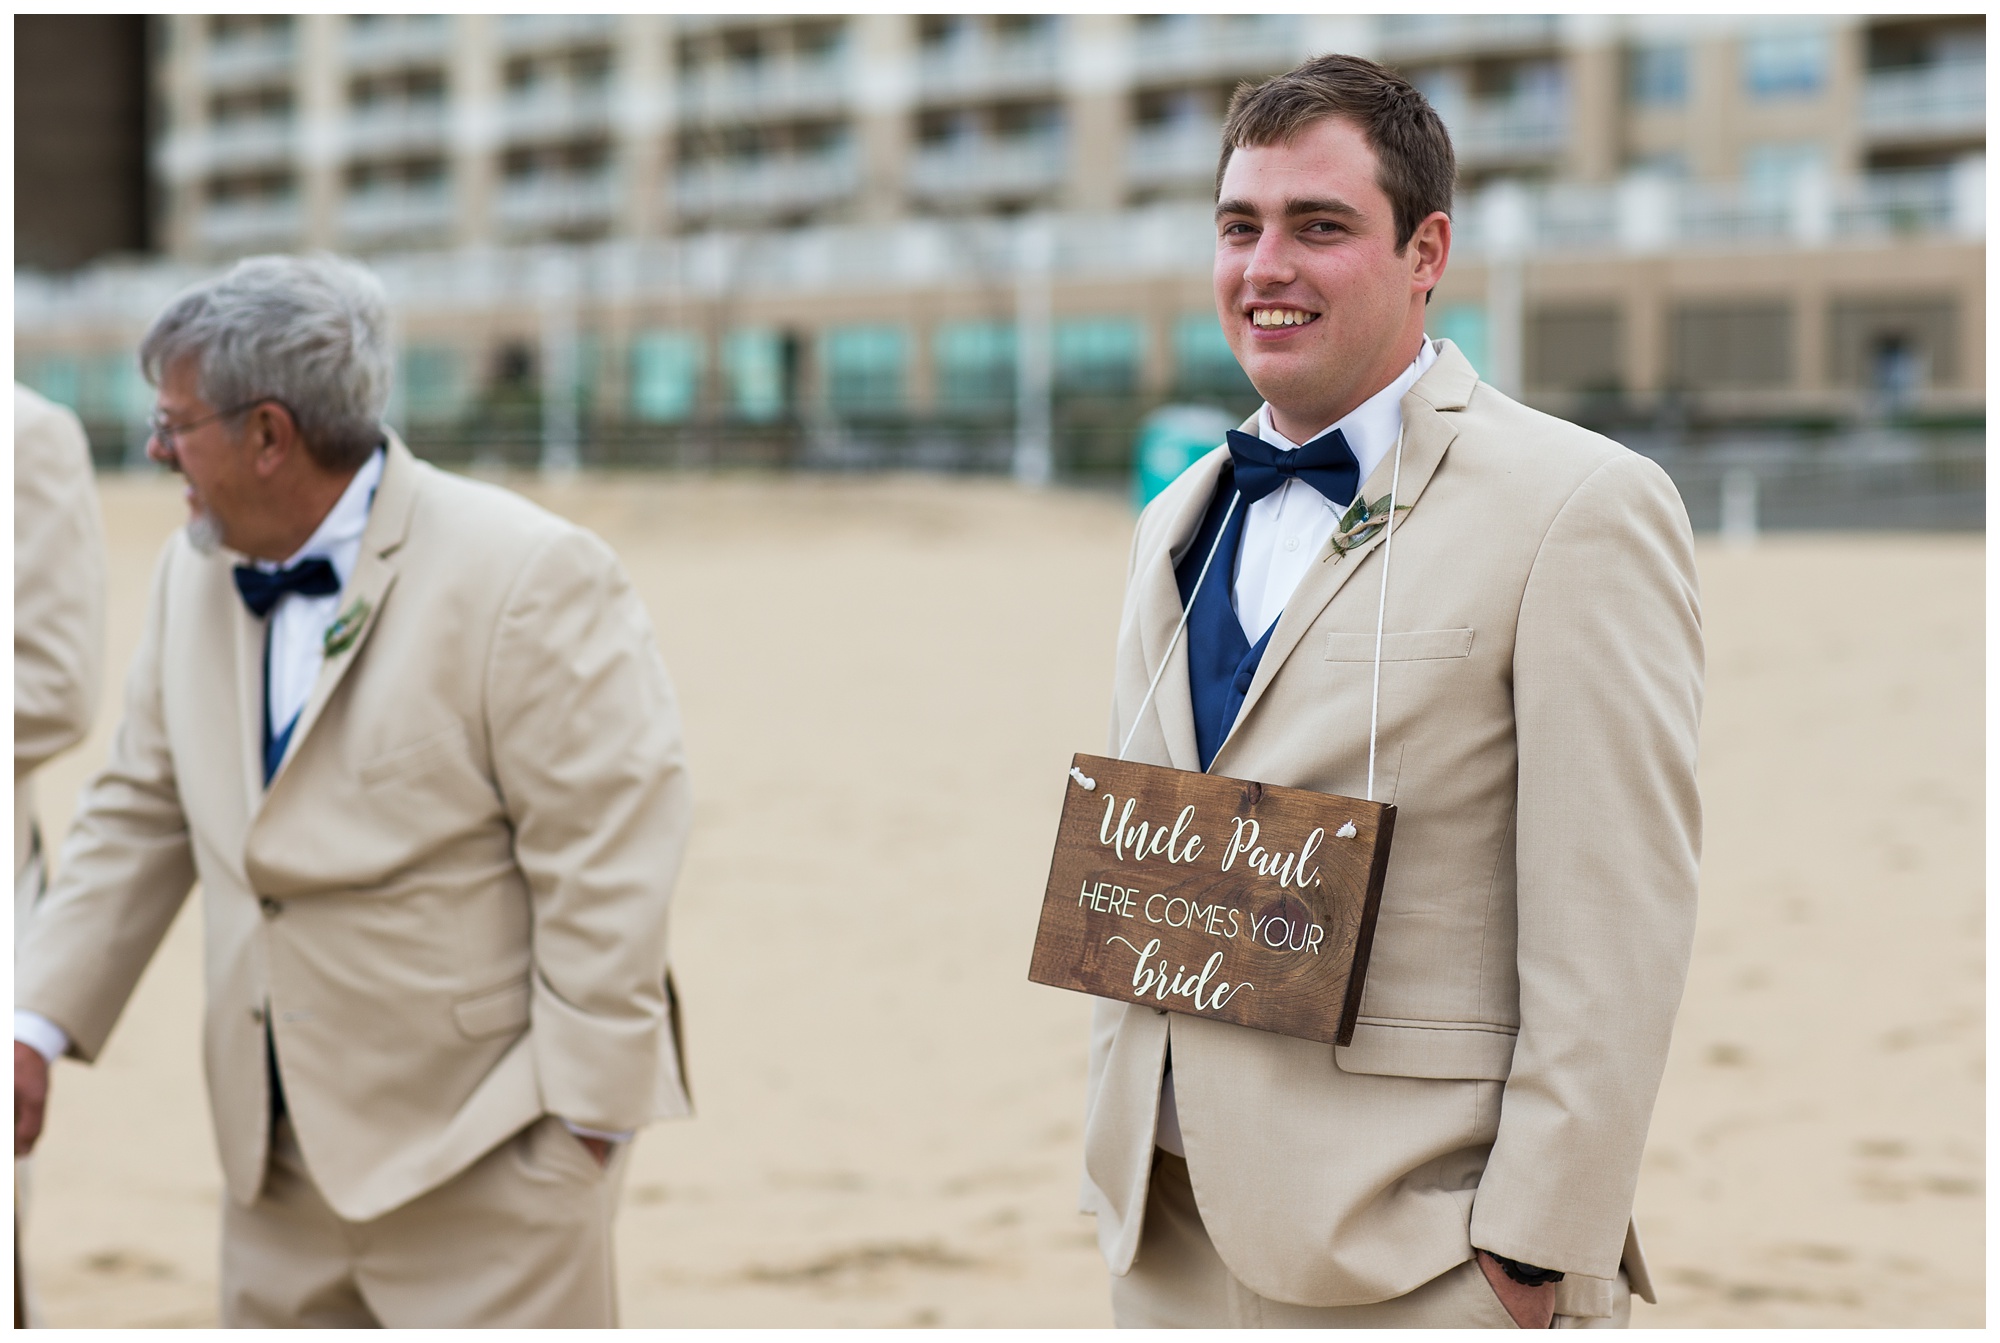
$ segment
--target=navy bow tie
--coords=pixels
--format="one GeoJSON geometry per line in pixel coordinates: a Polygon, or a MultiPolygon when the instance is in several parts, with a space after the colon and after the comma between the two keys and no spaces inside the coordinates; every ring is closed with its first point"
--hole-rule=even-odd
{"type": "Polygon", "coordinates": [[[341,585],[337,574],[330,561],[322,557],[310,557],[292,566],[274,571],[261,570],[249,565],[237,565],[233,571],[234,581],[245,604],[254,616],[261,618],[267,615],[286,592],[297,592],[308,597],[338,594],[341,585]]]}
{"type": "Polygon", "coordinates": [[[1260,438],[1233,430],[1226,437],[1234,466],[1235,484],[1247,503],[1253,503],[1279,489],[1287,478],[1296,478],[1308,484],[1336,506],[1344,508],[1351,503],[1359,483],[1359,465],[1342,432],[1337,429],[1291,452],[1282,452],[1260,438]]]}

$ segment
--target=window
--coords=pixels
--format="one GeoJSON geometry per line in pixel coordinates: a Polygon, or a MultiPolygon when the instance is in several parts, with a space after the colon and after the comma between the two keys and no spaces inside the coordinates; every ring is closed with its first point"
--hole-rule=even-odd
{"type": "Polygon", "coordinates": [[[1820,92],[1826,82],[1832,52],[1829,36],[1820,29],[1798,25],[1786,25],[1748,34],[1740,48],[1745,89],[1755,99],[1774,99],[1812,96],[1820,92]]]}
{"type": "Polygon", "coordinates": [[[1828,341],[1828,371],[1835,385],[1848,389],[1869,389],[1879,392],[1911,392],[1925,385],[1954,384],[1959,375],[1958,304],[1948,295],[1939,295],[1836,299],[1832,304],[1830,337],[1828,341]]]}
{"type": "Polygon", "coordinates": [[[1254,396],[1254,391],[1231,349],[1215,315],[1211,312],[1183,316],[1176,321],[1172,331],[1176,390],[1183,395],[1254,396]]]}
{"type": "Polygon", "coordinates": [[[702,341],[692,333],[676,331],[648,331],[638,336],[632,348],[632,411],[639,420],[651,423],[683,422],[693,414],[698,399],[703,360],[702,341]]]}
{"type": "Polygon", "coordinates": [[[1128,394],[1137,389],[1144,342],[1143,331],[1138,320],[1127,318],[1072,319],[1057,323],[1054,335],[1055,388],[1059,392],[1111,395],[1128,394]]]}
{"type": "Polygon", "coordinates": [[[404,411],[411,423],[450,420],[458,415],[470,390],[465,384],[463,362],[456,351],[448,347],[417,344],[407,347],[401,358],[401,386],[404,411]]]}
{"type": "Polygon", "coordinates": [[[1613,306],[1601,305],[1584,307],[1547,309],[1534,312],[1528,320],[1525,379],[1528,386],[1578,391],[1609,391],[1623,385],[1620,312],[1613,306]]]}
{"type": "Polygon", "coordinates": [[[75,410],[78,406],[80,394],[80,369],[76,358],[64,355],[48,355],[38,359],[22,361],[21,380],[52,401],[75,410]]]}
{"type": "Polygon", "coordinates": [[[899,409],[903,400],[904,369],[906,364],[905,333],[900,327],[887,325],[834,327],[824,334],[823,343],[828,404],[838,412],[876,412],[899,409]]]}
{"type": "Polygon", "coordinates": [[[952,409],[988,408],[1007,405],[1014,397],[1016,374],[1016,330],[1012,325],[996,322],[959,322],[940,325],[933,336],[933,353],[939,404],[952,409]]]}
{"type": "Polygon", "coordinates": [[[788,377],[784,338],[780,332],[770,329],[741,329],[730,333],[724,341],[723,361],[732,412],[739,418],[754,422],[767,422],[779,418],[787,408],[788,377]]]}
{"type": "Polygon", "coordinates": [[[1793,380],[1792,313],[1783,301],[1728,304],[1704,304],[1683,306],[1672,313],[1670,355],[1672,380],[1680,387],[1698,390],[1708,388],[1772,388],[1788,386],[1793,380]]]}
{"type": "Polygon", "coordinates": [[[1449,339],[1476,371],[1484,369],[1488,355],[1488,323],[1485,308],[1477,303],[1454,303],[1441,305],[1428,316],[1426,322],[1427,335],[1434,339],[1449,339]]]}
{"type": "Polygon", "coordinates": [[[1629,53],[1627,64],[1627,98],[1633,105],[1645,107],[1678,107],[1686,101],[1688,86],[1688,49],[1682,45],[1640,46],[1629,53]]]}
{"type": "Polygon", "coordinates": [[[1825,147],[1816,141],[1799,142],[1769,142],[1753,144],[1746,149],[1742,161],[1742,175],[1747,193],[1755,202],[1768,203],[1786,199],[1797,179],[1808,174],[1825,171],[1827,156],[1825,147]]]}

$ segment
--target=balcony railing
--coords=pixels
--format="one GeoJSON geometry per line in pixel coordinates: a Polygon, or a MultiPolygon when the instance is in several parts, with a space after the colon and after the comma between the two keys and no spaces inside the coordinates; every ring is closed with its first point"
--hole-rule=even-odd
{"type": "Polygon", "coordinates": [[[1298,21],[1293,15],[1258,15],[1227,19],[1210,15],[1177,15],[1136,27],[1133,45],[1133,65],[1138,78],[1147,82],[1182,79],[1206,75],[1280,71],[1292,65],[1304,54],[1298,21]]]}
{"type": "Polygon", "coordinates": [[[612,95],[608,85],[538,84],[508,96],[503,103],[501,120],[504,136],[510,140],[553,140],[608,132],[612,122],[612,95]]]}
{"type": "Polygon", "coordinates": [[[231,38],[211,43],[204,53],[202,62],[204,79],[211,85],[235,86],[287,79],[292,75],[295,51],[293,35],[289,29],[231,38]]]}
{"type": "Polygon", "coordinates": [[[445,144],[448,134],[448,111],[442,100],[417,102],[389,101],[355,107],[344,122],[342,134],[345,151],[349,156],[382,154],[437,149],[445,144]]]}
{"type": "Polygon", "coordinates": [[[277,197],[215,202],[208,204],[199,215],[197,228],[201,242],[210,249],[237,250],[259,246],[289,243],[297,239],[302,229],[303,211],[294,197],[277,197]]]}
{"type": "Polygon", "coordinates": [[[1418,14],[1383,16],[1377,23],[1383,59],[1398,61],[1476,52],[1483,55],[1553,48],[1560,39],[1559,15],[1505,14],[1457,15],[1418,14]]]}
{"type": "Polygon", "coordinates": [[[609,172],[590,175],[566,176],[540,175],[508,180],[502,185],[497,204],[497,218],[503,227],[512,232],[549,232],[591,227],[608,222],[616,209],[619,183],[609,172]]]}
{"type": "Polygon", "coordinates": [[[297,146],[297,125],[290,116],[252,118],[211,123],[202,141],[201,156],[209,168],[238,168],[285,163],[291,160],[297,146]]]}
{"type": "Polygon", "coordinates": [[[509,50],[566,47],[609,43],[616,38],[618,16],[577,14],[557,15],[503,15],[500,24],[501,45],[509,50]]]}
{"type": "Polygon", "coordinates": [[[715,160],[685,165],[675,175],[673,203],[677,212],[687,218],[735,215],[770,215],[822,207],[852,196],[860,186],[859,164],[854,153],[844,150],[824,155],[788,155],[756,160],[715,160]]]}
{"type": "Polygon", "coordinates": [[[1059,77],[1059,42],[1054,31],[1040,31],[1034,36],[1004,41],[979,38],[958,38],[922,49],[919,57],[918,82],[920,95],[931,100],[982,98],[1006,94],[1046,91],[1055,88],[1059,77]]]}
{"type": "Polygon", "coordinates": [[[1985,124],[1985,63],[1961,61],[1871,72],[1864,85],[1862,117],[1864,131],[1877,139],[1972,135],[1982,132],[1985,124]]]}
{"type": "Polygon", "coordinates": [[[453,197],[448,185],[364,189],[349,194],[339,208],[338,223],[343,236],[358,241],[376,241],[438,235],[449,231],[455,217],[453,197]]]}
{"type": "Polygon", "coordinates": [[[1220,122],[1195,121],[1170,123],[1135,129],[1127,143],[1125,165],[1128,185],[1151,186],[1169,182],[1206,181],[1213,178],[1219,160],[1221,129],[1220,122]]]}
{"type": "Polygon", "coordinates": [[[449,17],[440,15],[411,15],[407,16],[382,16],[365,23],[350,19],[343,44],[344,56],[350,70],[442,63],[449,57],[452,44],[452,26],[449,17]]]}
{"type": "Polygon", "coordinates": [[[678,95],[682,119],[704,123],[739,122],[838,111],[846,108],[852,87],[849,63],[837,57],[832,59],[771,61],[753,66],[728,64],[691,73],[683,79],[678,95]]]}
{"type": "Polygon", "coordinates": [[[1062,182],[1066,166],[1064,140],[1046,136],[1013,140],[962,141],[919,149],[910,167],[908,185],[912,194],[931,199],[1034,195],[1054,188],[1062,182]]]}
{"type": "Polygon", "coordinates": [[[1481,165],[1530,161],[1562,155],[1569,139],[1568,108],[1564,100],[1540,98],[1447,103],[1438,110],[1451,132],[1454,150],[1460,162],[1481,165]]]}

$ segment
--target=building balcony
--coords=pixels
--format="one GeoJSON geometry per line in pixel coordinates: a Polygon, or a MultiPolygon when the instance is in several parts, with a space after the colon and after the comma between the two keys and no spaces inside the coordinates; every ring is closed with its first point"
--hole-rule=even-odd
{"type": "Polygon", "coordinates": [[[376,16],[366,23],[350,17],[343,42],[343,56],[350,73],[412,66],[443,65],[451,54],[453,33],[450,18],[442,15],[412,15],[404,16],[376,16]]]}
{"type": "Polygon", "coordinates": [[[852,85],[850,67],[844,59],[790,60],[766,62],[751,66],[727,64],[684,75],[678,94],[680,116],[685,121],[704,124],[737,123],[841,112],[849,106],[852,85]]]}
{"type": "Polygon", "coordinates": [[[1135,26],[1132,61],[1135,79],[1142,84],[1180,81],[1197,78],[1283,71],[1296,63],[1305,54],[1296,15],[1259,15],[1225,18],[1220,16],[1183,14],[1135,26]]]}
{"type": "Polygon", "coordinates": [[[1862,124],[1865,134],[1876,140],[1983,137],[1985,125],[1985,62],[1951,62],[1870,72],[1863,87],[1862,124]]]}
{"type": "Polygon", "coordinates": [[[924,101],[960,101],[1051,91],[1057,87],[1060,71],[1060,45],[1053,31],[1036,36],[1008,41],[960,38],[921,49],[918,64],[918,92],[924,101]]]}
{"type": "Polygon", "coordinates": [[[1569,141],[1569,117],[1566,102],[1546,99],[1516,99],[1511,100],[1448,102],[1437,108],[1450,132],[1456,157],[1461,165],[1477,167],[1530,163],[1562,156],[1569,141]]]}
{"type": "Polygon", "coordinates": [[[269,246],[280,246],[295,243],[303,230],[303,210],[295,197],[285,196],[213,202],[204,207],[198,217],[197,232],[201,245],[212,250],[234,252],[269,246]]]}
{"type": "Polygon", "coordinates": [[[501,107],[502,134],[507,141],[551,141],[609,134],[613,118],[612,94],[609,85],[576,85],[551,83],[535,85],[506,97],[501,107]]]}
{"type": "Polygon", "coordinates": [[[455,203],[448,183],[435,185],[368,188],[348,194],[339,207],[338,222],[342,237],[358,243],[435,239],[450,232],[455,219],[455,203]]]}
{"type": "Polygon", "coordinates": [[[1144,187],[1183,182],[1210,182],[1214,178],[1219,158],[1222,126],[1219,122],[1180,121],[1133,129],[1125,153],[1125,173],[1128,187],[1144,187]]]}
{"type": "Polygon", "coordinates": [[[1395,62],[1477,55],[1483,57],[1555,49],[1561,41],[1560,15],[1501,14],[1459,15],[1418,14],[1382,16],[1377,22],[1380,47],[1379,59],[1395,62]]]}
{"type": "Polygon", "coordinates": [[[1066,171],[1066,149],[1061,137],[1036,137],[1013,140],[958,141],[920,148],[909,168],[908,188],[913,196],[931,200],[1034,196],[1060,187],[1066,171]]]}
{"type": "Polygon", "coordinates": [[[687,219],[753,215],[766,216],[793,213],[824,207],[852,197],[860,187],[860,166],[854,153],[843,150],[821,155],[788,155],[752,160],[714,160],[684,165],[675,174],[673,202],[676,213],[687,219]]]}
{"type": "Polygon", "coordinates": [[[518,234],[555,233],[597,228],[610,223],[618,203],[618,182],[610,172],[571,176],[539,175],[509,179],[500,188],[495,215],[503,230],[518,234]]]}
{"type": "Polygon", "coordinates": [[[502,16],[499,31],[500,44],[508,52],[612,44],[617,37],[618,15],[538,15],[512,14],[502,16]]]}
{"type": "Polygon", "coordinates": [[[202,55],[203,82],[210,88],[233,88],[268,83],[289,83],[294,72],[295,47],[293,35],[288,31],[230,38],[210,43],[202,55]]]}
{"type": "Polygon", "coordinates": [[[251,118],[211,123],[200,139],[198,153],[206,170],[234,170],[290,164],[297,150],[297,124],[290,116],[251,118]]]}
{"type": "Polygon", "coordinates": [[[343,150],[349,157],[441,150],[447,142],[449,129],[448,110],[442,101],[413,102],[387,101],[354,107],[341,127],[343,150]]]}

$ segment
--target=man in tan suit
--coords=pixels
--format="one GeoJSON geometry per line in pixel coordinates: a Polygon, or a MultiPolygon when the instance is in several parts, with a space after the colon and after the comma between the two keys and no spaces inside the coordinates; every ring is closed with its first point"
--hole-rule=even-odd
{"type": "Polygon", "coordinates": [[[1424,307],[1449,258],[1453,156],[1443,124],[1410,85],[1371,61],[1326,56],[1236,96],[1218,181],[1215,289],[1221,323],[1267,405],[1158,498],[1139,520],[1118,643],[1112,741],[1148,763],[1357,797],[1372,791],[1399,811],[1356,1034],[1345,1049],[1105,1000],[1094,1009],[1083,1200],[1096,1217],[1121,1325],[1539,1326],[1624,1324],[1632,1291],[1651,1290],[1629,1223],[1639,1161],[1686,971],[1695,911],[1699,818],[1694,782],[1702,656],[1691,534],[1677,492],[1657,466],[1607,440],[1518,404],[1486,385],[1452,344],[1425,338],[1424,307]]]}
{"type": "Polygon", "coordinates": [[[224,1179],[223,1318],[232,1325],[603,1325],[615,1322],[610,1226],[627,1137],[648,1120],[687,1113],[666,955],[666,916],[690,811],[676,708],[643,606],[603,542],[505,491],[423,465],[379,425],[393,367],[381,288],[365,271],[331,257],[253,259],[177,298],[146,335],[141,360],[160,393],[150,452],[185,477],[192,521],[163,551],[111,761],[92,783],[26,947],[17,992],[16,1139],[39,1128],[48,1053],[94,1059],[193,882],[202,885],[207,984],[205,1060],[224,1179]]]}
{"type": "MultiPolygon", "coordinates": [[[[16,889],[14,927],[17,958],[27,924],[46,885],[45,846],[36,820],[33,775],[45,762],[82,741],[97,710],[105,628],[105,548],[87,438],[75,414],[16,382],[14,389],[15,572],[14,577],[14,857],[16,889]]],[[[30,1314],[19,1252],[20,1217],[28,1183],[27,1160],[16,1163],[15,1323],[28,1324],[30,1314]]]]}

